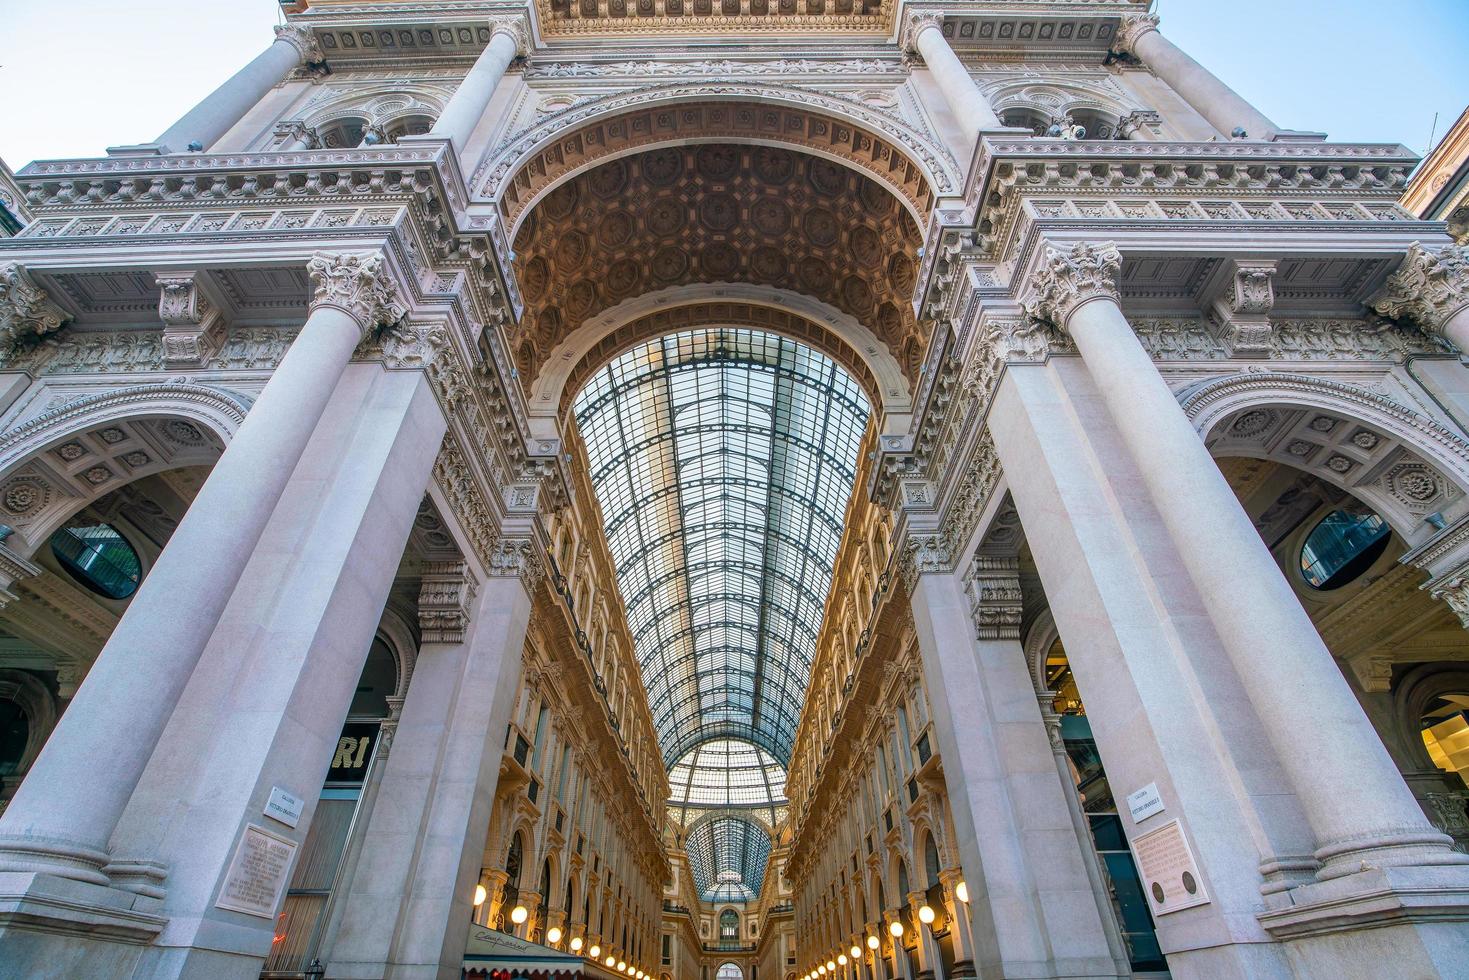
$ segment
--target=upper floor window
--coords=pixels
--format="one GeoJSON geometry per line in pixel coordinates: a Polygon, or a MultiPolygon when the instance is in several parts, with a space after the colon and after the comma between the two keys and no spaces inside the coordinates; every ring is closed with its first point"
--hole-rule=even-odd
{"type": "Polygon", "coordinates": [[[1324,517],[1307,536],[1299,557],[1302,575],[1311,587],[1320,591],[1326,591],[1342,587],[1360,576],[1381,556],[1387,546],[1390,530],[1382,518],[1373,513],[1355,514],[1342,510],[1336,510],[1324,517]]]}
{"type": "Polygon", "coordinates": [[[114,527],[104,524],[61,528],[50,537],[50,544],[54,557],[70,575],[90,590],[109,599],[121,600],[130,597],[137,589],[141,576],[141,563],[138,554],[114,527]]]}

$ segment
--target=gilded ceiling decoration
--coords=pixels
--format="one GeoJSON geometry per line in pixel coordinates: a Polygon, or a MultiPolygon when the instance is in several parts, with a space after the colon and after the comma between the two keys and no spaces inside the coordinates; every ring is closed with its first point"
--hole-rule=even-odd
{"type": "Polygon", "coordinates": [[[552,349],[581,324],[622,301],[657,289],[694,283],[740,282],[792,289],[814,297],[854,317],[881,339],[912,380],[925,344],[910,308],[920,234],[909,214],[885,187],[841,164],[778,147],[706,144],[660,148],[606,162],[553,189],[524,220],[515,244],[517,274],[527,306],[510,339],[521,376],[529,385],[552,349]]]}

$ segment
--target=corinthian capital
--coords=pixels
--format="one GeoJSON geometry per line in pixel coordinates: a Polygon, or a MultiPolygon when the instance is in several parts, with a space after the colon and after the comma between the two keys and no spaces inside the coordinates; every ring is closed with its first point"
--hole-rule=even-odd
{"type": "Polygon", "coordinates": [[[899,49],[905,52],[912,52],[916,50],[917,36],[928,27],[941,28],[944,18],[941,12],[922,10],[906,9],[899,38],[899,49]]]}
{"type": "Polygon", "coordinates": [[[377,252],[354,252],[340,253],[318,252],[308,261],[307,270],[313,289],[311,310],[326,306],[335,307],[354,317],[366,336],[376,328],[396,324],[408,313],[394,279],[388,271],[382,254],[377,252]]]}
{"type": "Polygon", "coordinates": [[[1450,319],[1469,306],[1469,245],[1451,245],[1436,253],[1415,242],[1409,248],[1403,262],[1368,303],[1375,311],[1390,318],[1411,320],[1427,333],[1441,335],[1450,319]]]}
{"type": "Polygon", "coordinates": [[[308,29],[293,25],[279,25],[274,28],[276,39],[290,44],[297,49],[300,58],[303,63],[319,62],[324,59],[314,34],[308,29]]]}
{"type": "Polygon", "coordinates": [[[40,337],[58,330],[69,317],[66,312],[50,300],[49,294],[35,283],[25,269],[17,263],[0,263],[0,345],[13,346],[27,337],[40,337]]]}
{"type": "Polygon", "coordinates": [[[1111,243],[1078,243],[1067,252],[1047,245],[1040,267],[1030,285],[1028,298],[1024,302],[1025,309],[1035,318],[1049,321],[1064,330],[1071,314],[1084,303],[1097,298],[1119,299],[1117,282],[1122,260],[1119,250],[1111,243]]]}
{"type": "Polygon", "coordinates": [[[494,35],[505,34],[512,40],[516,47],[516,55],[523,58],[530,54],[532,46],[528,22],[526,16],[522,14],[509,14],[491,17],[492,40],[494,35]]]}
{"type": "Polygon", "coordinates": [[[1154,13],[1125,16],[1118,29],[1113,45],[1113,50],[1136,57],[1135,45],[1138,40],[1147,33],[1158,30],[1159,15],[1154,13]]]}

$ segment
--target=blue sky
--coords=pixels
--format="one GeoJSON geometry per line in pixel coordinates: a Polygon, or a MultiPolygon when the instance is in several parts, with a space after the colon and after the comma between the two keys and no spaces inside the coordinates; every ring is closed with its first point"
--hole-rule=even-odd
{"type": "MultiPolygon", "coordinates": [[[[1419,153],[1425,151],[1435,112],[1440,137],[1469,102],[1469,0],[1158,0],[1163,32],[1285,128],[1327,132],[1334,140],[1400,142],[1419,153]]],[[[149,141],[268,44],[279,14],[276,0],[47,0],[0,0],[0,18],[8,44],[0,56],[0,154],[15,168],[35,158],[101,155],[106,146],[149,141]]]]}

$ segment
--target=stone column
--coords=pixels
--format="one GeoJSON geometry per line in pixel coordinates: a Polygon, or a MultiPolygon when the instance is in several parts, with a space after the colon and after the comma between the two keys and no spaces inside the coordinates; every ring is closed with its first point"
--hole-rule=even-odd
{"type": "Polygon", "coordinates": [[[0,823],[0,871],[45,872],[105,885],[108,841],[292,473],[301,457],[357,344],[378,324],[398,320],[404,312],[380,255],[369,253],[320,253],[307,265],[315,289],[310,316],[139,589],[0,823]],[[107,766],[97,765],[97,746],[108,745],[107,766]]]}
{"type": "Polygon", "coordinates": [[[373,816],[365,831],[360,869],[349,885],[341,929],[326,961],[331,978],[433,977],[463,950],[472,911],[474,886],[479,882],[504,737],[520,680],[521,660],[538,562],[529,541],[503,538],[497,544],[504,559],[479,589],[463,562],[437,562],[426,565],[418,609],[423,641],[373,816]]]}
{"type": "MultiPolygon", "coordinates": [[[[387,370],[375,362],[350,365],[292,476],[113,838],[114,855],[138,866],[148,863],[166,872],[160,884],[167,926],[143,953],[139,973],[155,979],[202,976],[224,980],[253,979],[272,944],[278,905],[255,915],[217,906],[247,827],[256,824],[298,845],[304,841],[354,692],[446,429],[446,420],[424,372],[387,370]],[[305,801],[294,827],[265,816],[266,802],[277,787],[305,801]]],[[[393,806],[380,798],[374,811],[393,806]]]]}
{"type": "Polygon", "coordinates": [[[1223,135],[1231,137],[1236,129],[1243,129],[1250,139],[1269,140],[1279,131],[1279,127],[1159,32],[1157,14],[1140,14],[1124,18],[1114,46],[1118,51],[1135,56],[1223,135]]]}
{"type": "Polygon", "coordinates": [[[917,50],[932,73],[952,113],[969,143],[976,143],[982,131],[1001,128],[1001,123],[987,99],[944,37],[941,28],[943,18],[940,14],[917,13],[910,14],[904,26],[903,50],[917,50]]]}
{"type": "Polygon", "coordinates": [[[974,958],[973,933],[970,922],[969,903],[958,898],[957,885],[963,881],[962,871],[956,867],[940,871],[940,879],[943,889],[945,912],[950,921],[955,960],[952,972],[953,978],[971,978],[977,976],[977,968],[974,958]]]}
{"type": "Polygon", "coordinates": [[[510,63],[516,56],[528,53],[530,45],[524,18],[517,16],[495,18],[491,39],[459,86],[430,131],[429,136],[449,139],[461,154],[494,95],[496,89],[510,63]]]}
{"type": "Polygon", "coordinates": [[[910,530],[908,549],[913,556],[912,607],[961,865],[966,870],[977,969],[982,974],[1037,976],[1108,975],[1115,969],[1078,848],[1057,846],[1056,838],[1070,838],[1073,829],[1019,641],[1021,598],[1017,558],[1010,556],[979,556],[970,571],[971,597],[966,602],[958,577],[944,568],[948,561],[924,561],[943,547],[940,533],[919,536],[910,530]],[[1046,928],[1064,921],[1065,928],[1046,928]]]}
{"type": "Polygon", "coordinates": [[[155,141],[165,153],[182,153],[192,149],[206,150],[229,130],[275,86],[286,79],[295,69],[308,62],[321,60],[321,54],[309,29],[292,26],[278,26],[274,43],[181,118],[155,141]]]}
{"type": "Polygon", "coordinates": [[[1465,864],[1469,857],[1450,850],[1451,840],[1428,824],[1335,663],[1236,497],[1122,313],[1117,288],[1122,256],[1113,245],[1078,245],[1068,252],[1046,247],[1027,309],[1070,333],[1142,478],[1286,774],[1294,786],[1316,839],[1320,878],[1330,879],[1368,867],[1465,864]],[[1310,725],[1301,724],[1302,692],[1309,692],[1310,725]]]}
{"type": "Polygon", "coordinates": [[[1367,303],[1384,316],[1412,321],[1427,333],[1444,339],[1465,353],[1469,353],[1469,245],[1449,245],[1435,252],[1415,242],[1409,249],[1398,269],[1387,280],[1384,285],[1367,303]]]}

